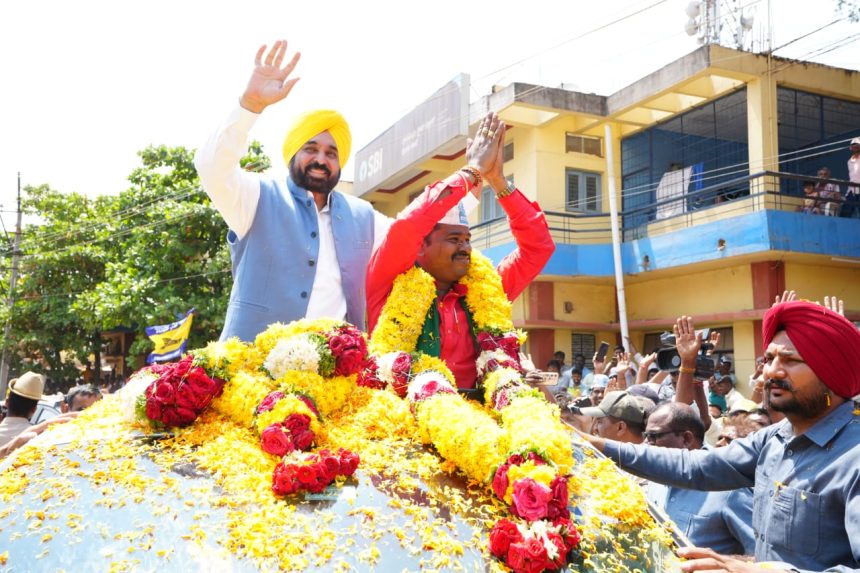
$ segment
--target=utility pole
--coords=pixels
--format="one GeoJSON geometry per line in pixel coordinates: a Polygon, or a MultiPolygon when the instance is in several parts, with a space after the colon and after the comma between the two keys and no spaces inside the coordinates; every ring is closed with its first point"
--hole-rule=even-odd
{"type": "MultiPolygon", "coordinates": [[[[10,317],[6,322],[4,329],[4,344],[8,339],[11,328],[11,314],[13,311],[15,300],[15,290],[17,281],[19,262],[22,221],[21,198],[21,175],[19,171],[18,176],[17,201],[17,216],[12,257],[8,302],[10,317]]],[[[4,347],[0,361],[0,399],[5,399],[8,382],[9,359],[8,350],[4,347]]]]}

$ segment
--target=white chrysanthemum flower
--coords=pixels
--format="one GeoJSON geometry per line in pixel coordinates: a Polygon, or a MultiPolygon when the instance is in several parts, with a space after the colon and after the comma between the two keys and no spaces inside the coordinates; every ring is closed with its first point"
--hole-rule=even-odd
{"type": "Polygon", "coordinates": [[[417,394],[420,393],[424,386],[430,382],[436,382],[441,386],[449,387],[452,392],[455,389],[444,375],[434,370],[429,370],[421,373],[416,376],[409,382],[407,392],[408,392],[407,396],[410,401],[415,401],[417,394]]]}
{"type": "MultiPolygon", "coordinates": [[[[548,537],[548,532],[558,533],[558,528],[553,526],[551,523],[545,520],[538,520],[526,526],[527,533],[522,535],[525,538],[535,538],[541,541],[545,549],[550,560],[555,560],[558,556],[558,548],[548,537]]],[[[521,534],[524,529],[520,528],[521,534]]]]}
{"type": "Polygon", "coordinates": [[[119,400],[120,410],[125,421],[132,423],[136,421],[136,404],[138,397],[144,393],[146,389],[159,376],[149,371],[141,371],[133,375],[121,389],[116,392],[119,400]]]}
{"type": "Polygon", "coordinates": [[[318,373],[320,357],[316,342],[306,333],[285,339],[279,340],[264,361],[264,366],[274,379],[279,378],[291,370],[297,370],[318,373]]]}
{"type": "Polygon", "coordinates": [[[496,390],[511,386],[521,386],[523,385],[521,373],[511,368],[503,368],[498,371],[498,382],[496,386],[496,390]]]}
{"type": "Polygon", "coordinates": [[[400,351],[394,351],[382,355],[377,358],[377,366],[378,368],[377,375],[380,380],[388,384],[393,384],[395,380],[393,372],[393,363],[401,353],[400,351]]]}
{"type": "Polygon", "coordinates": [[[477,370],[479,375],[483,375],[486,371],[487,364],[492,360],[494,360],[501,364],[509,363],[512,360],[508,354],[500,349],[499,348],[492,350],[483,350],[476,361],[477,370]]]}

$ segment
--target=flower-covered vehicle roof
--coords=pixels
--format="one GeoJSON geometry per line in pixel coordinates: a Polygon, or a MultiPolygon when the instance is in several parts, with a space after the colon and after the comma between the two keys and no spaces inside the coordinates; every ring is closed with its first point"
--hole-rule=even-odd
{"type": "Polygon", "coordinates": [[[651,517],[640,489],[603,457],[571,439],[552,408],[523,383],[499,354],[485,365],[484,406],[463,400],[453,389],[445,364],[423,355],[398,353],[368,356],[363,335],[350,326],[332,321],[302,321],[288,325],[274,325],[251,346],[234,340],[212,344],[180,362],[139,373],[119,395],[106,398],[71,423],[57,426],[0,464],[0,565],[12,571],[272,570],[504,570],[503,562],[516,570],[673,571],[671,533],[651,517]]]}

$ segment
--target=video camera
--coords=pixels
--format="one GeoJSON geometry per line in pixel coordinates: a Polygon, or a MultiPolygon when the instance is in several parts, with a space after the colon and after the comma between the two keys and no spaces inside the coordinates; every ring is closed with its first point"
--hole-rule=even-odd
{"type": "MultiPolygon", "coordinates": [[[[681,359],[676,349],[676,338],[671,332],[665,332],[660,335],[661,349],[657,351],[656,365],[660,370],[673,372],[678,371],[681,365],[681,359]]],[[[713,345],[708,341],[710,337],[710,329],[697,330],[696,333],[701,333],[702,342],[699,354],[697,355],[694,376],[697,379],[707,379],[714,375],[715,371],[715,361],[707,356],[707,352],[713,349],[713,345]]]]}

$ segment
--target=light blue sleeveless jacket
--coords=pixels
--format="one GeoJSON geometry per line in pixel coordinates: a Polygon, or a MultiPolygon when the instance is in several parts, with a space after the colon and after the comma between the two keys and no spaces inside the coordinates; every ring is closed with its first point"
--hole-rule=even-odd
{"type": "MultiPolygon", "coordinates": [[[[270,324],[279,321],[284,323],[305,317],[315,276],[319,247],[319,230],[315,204],[306,191],[287,178],[286,186],[273,180],[261,180],[260,197],[251,228],[241,239],[231,229],[227,236],[232,262],[233,285],[221,340],[235,336],[245,341],[251,341],[270,324]]],[[[341,273],[342,286],[347,305],[347,320],[364,331],[366,325],[365,277],[374,239],[374,217],[371,205],[362,200],[332,190],[330,204],[335,249],[341,273]]]]}

